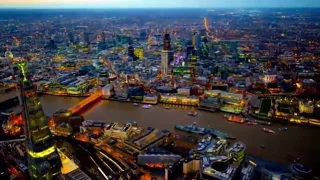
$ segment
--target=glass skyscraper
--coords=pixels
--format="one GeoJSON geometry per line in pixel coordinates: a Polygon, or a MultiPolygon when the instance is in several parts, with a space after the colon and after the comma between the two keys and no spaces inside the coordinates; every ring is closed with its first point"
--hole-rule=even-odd
{"type": "Polygon", "coordinates": [[[30,80],[28,76],[27,67],[27,63],[22,61],[18,63],[18,65],[20,72],[19,94],[20,102],[23,108],[23,112],[22,113],[24,122],[24,126],[26,138],[25,143],[27,152],[28,168],[30,176],[30,179],[43,180],[50,180],[60,175],[61,171],[61,161],[58,153],[53,141],[51,133],[49,128],[48,123],[37,94],[36,88],[30,80]]]}

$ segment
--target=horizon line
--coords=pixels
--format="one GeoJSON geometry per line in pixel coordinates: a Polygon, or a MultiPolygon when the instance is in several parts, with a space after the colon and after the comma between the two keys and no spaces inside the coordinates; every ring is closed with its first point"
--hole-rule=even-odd
{"type": "Polygon", "coordinates": [[[51,7],[53,8],[47,7],[0,7],[0,10],[13,10],[11,9],[20,10],[78,10],[76,9],[83,10],[125,10],[144,9],[152,9],[156,10],[171,9],[193,9],[206,10],[225,9],[250,9],[254,8],[265,9],[274,9],[278,8],[287,9],[304,8],[308,8],[315,9],[320,8],[320,6],[312,6],[290,7],[279,7],[273,6],[275,7],[135,7],[131,8],[125,7],[111,7],[113,8],[107,7],[103,8],[102,6],[101,8],[97,7],[93,8],[89,7],[67,7],[63,8],[59,7],[51,7]]]}

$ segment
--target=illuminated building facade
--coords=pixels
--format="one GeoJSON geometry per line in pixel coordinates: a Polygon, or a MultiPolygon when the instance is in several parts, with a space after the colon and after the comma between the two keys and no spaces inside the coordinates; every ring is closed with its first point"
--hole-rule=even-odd
{"type": "Polygon", "coordinates": [[[186,105],[199,106],[200,102],[199,98],[197,97],[190,96],[190,97],[181,96],[167,95],[161,95],[160,98],[160,102],[164,103],[171,104],[186,105]]]}
{"type": "Polygon", "coordinates": [[[42,109],[37,93],[36,89],[28,78],[27,67],[27,63],[22,61],[18,63],[21,74],[19,90],[20,90],[20,101],[22,105],[23,109],[22,114],[23,114],[26,138],[25,143],[27,152],[28,168],[31,179],[46,180],[53,179],[61,173],[61,161],[59,155],[52,139],[51,133],[49,129],[47,120],[42,109]]]}
{"type": "Polygon", "coordinates": [[[243,95],[239,94],[233,93],[217,90],[212,90],[208,91],[205,91],[204,95],[207,97],[219,98],[221,103],[220,103],[221,105],[220,110],[226,112],[234,113],[238,114],[242,112],[244,106],[243,95]]]}
{"type": "Polygon", "coordinates": [[[143,48],[134,48],[134,56],[139,59],[143,59],[144,57],[144,52],[143,48]]]}
{"type": "Polygon", "coordinates": [[[179,75],[192,74],[193,72],[193,70],[189,67],[182,66],[180,67],[175,67],[173,70],[173,74],[175,75],[179,75]]]}
{"type": "Polygon", "coordinates": [[[192,54],[189,58],[189,66],[191,67],[195,67],[198,60],[197,51],[195,50],[193,50],[192,54]]]}

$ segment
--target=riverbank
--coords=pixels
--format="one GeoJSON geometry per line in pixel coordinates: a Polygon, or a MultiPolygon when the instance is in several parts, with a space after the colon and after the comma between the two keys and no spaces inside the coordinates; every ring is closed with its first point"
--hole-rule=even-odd
{"type": "MultiPolygon", "coordinates": [[[[225,113],[217,112],[213,113],[202,111],[198,112],[198,117],[187,116],[188,112],[196,110],[195,107],[159,104],[148,109],[132,106],[132,104],[113,101],[101,101],[82,113],[86,120],[93,120],[105,122],[116,122],[121,124],[133,120],[137,122],[139,126],[146,127],[152,127],[160,129],[167,129],[175,133],[174,124],[187,125],[196,122],[199,127],[211,127],[236,137],[238,141],[241,141],[247,145],[247,154],[260,157],[265,159],[275,161],[284,164],[288,163],[286,157],[289,152],[299,157],[303,163],[315,169],[320,166],[320,162],[315,160],[320,159],[320,144],[315,142],[315,138],[319,133],[319,129],[293,125],[287,125],[288,131],[279,131],[279,128],[284,127],[279,124],[267,127],[277,133],[271,134],[263,132],[264,125],[251,126],[243,124],[233,123],[228,121],[223,117],[225,113]],[[261,145],[264,145],[266,148],[262,150],[261,145]],[[165,109],[166,106],[170,106],[170,109],[165,109]]],[[[41,102],[46,115],[51,116],[57,111],[61,109],[68,109],[74,106],[83,100],[82,98],[47,96],[45,95],[40,97],[41,102]]]]}
{"type": "MultiPolygon", "coordinates": [[[[275,118],[263,116],[254,113],[250,113],[249,115],[254,118],[263,121],[276,123],[284,125],[289,124],[294,124],[304,126],[316,127],[320,127],[320,122],[319,120],[299,119],[290,119],[290,120],[282,118],[275,118]]],[[[233,112],[230,108],[226,108],[226,110],[216,109],[209,109],[201,107],[195,105],[178,103],[157,102],[151,103],[153,102],[145,102],[142,100],[133,100],[129,98],[125,99],[117,98],[110,98],[102,97],[103,100],[114,101],[129,103],[150,104],[155,105],[160,104],[178,106],[184,106],[197,107],[198,109],[203,111],[214,112],[218,111],[226,113],[239,115],[243,113],[241,112],[233,112]]],[[[57,94],[45,93],[44,95],[60,96],[69,97],[87,97],[91,95],[89,94],[75,95],[61,94],[57,94]]]]}

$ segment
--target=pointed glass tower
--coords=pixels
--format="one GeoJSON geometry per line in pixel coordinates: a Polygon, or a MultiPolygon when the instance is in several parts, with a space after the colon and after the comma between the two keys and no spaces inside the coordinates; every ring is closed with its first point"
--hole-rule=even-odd
{"type": "Polygon", "coordinates": [[[27,63],[24,61],[20,61],[18,65],[20,71],[19,86],[19,93],[20,102],[23,108],[23,111],[24,129],[26,137],[25,143],[27,152],[28,168],[30,176],[30,179],[41,180],[48,180],[55,179],[61,172],[61,168],[62,164],[58,153],[53,141],[51,133],[49,129],[47,120],[37,95],[36,88],[31,81],[28,75],[27,68],[27,63]]]}

